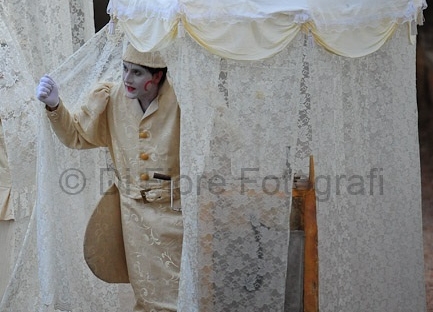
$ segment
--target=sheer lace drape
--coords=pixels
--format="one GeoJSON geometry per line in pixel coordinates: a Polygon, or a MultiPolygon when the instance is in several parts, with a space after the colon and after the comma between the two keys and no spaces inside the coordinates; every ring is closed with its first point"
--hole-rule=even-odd
{"type": "Polygon", "coordinates": [[[285,270],[286,232],[289,201],[276,194],[263,194],[269,184],[261,184],[261,193],[253,186],[270,177],[283,180],[281,172],[290,168],[295,172],[306,172],[309,153],[313,154],[316,162],[319,238],[320,306],[323,311],[405,311],[425,309],[423,278],[419,164],[415,86],[415,46],[409,43],[406,27],[401,27],[389,43],[379,51],[363,58],[351,59],[331,54],[315,44],[310,36],[298,36],[291,47],[272,58],[259,63],[230,61],[207,53],[187,36],[166,52],[173,77],[174,85],[182,107],[182,165],[184,177],[201,178],[185,195],[185,239],[180,302],[180,311],[211,311],[281,309],[283,302],[281,279],[273,272],[285,270]],[[258,250],[263,251],[263,258],[253,256],[258,250]],[[245,187],[247,197],[242,197],[242,182],[245,187]]]}
{"type": "Polygon", "coordinates": [[[15,38],[19,44],[31,74],[37,80],[44,74],[53,70],[63,61],[75,51],[94,34],[93,13],[93,2],[90,0],[66,0],[54,1],[44,0],[38,1],[24,0],[1,0],[0,3],[8,24],[9,28],[13,30],[15,38]]]}
{"type": "Polygon", "coordinates": [[[301,70],[302,48],[297,45],[269,59],[255,62],[239,62],[218,57],[207,52],[187,36],[165,51],[182,114],[181,139],[181,159],[184,223],[185,229],[179,311],[281,311],[284,301],[285,272],[288,244],[288,218],[290,209],[293,154],[296,142],[299,95],[299,81],[301,70]]]}
{"type": "MultiPolygon", "coordinates": [[[[60,143],[52,132],[41,103],[33,101],[32,106],[34,112],[35,128],[37,135],[36,155],[37,181],[37,200],[26,229],[26,233],[15,264],[15,269],[4,296],[0,310],[5,311],[120,311],[126,311],[132,308],[133,300],[124,303],[121,298],[130,298],[129,285],[111,285],[98,280],[88,268],[83,258],[82,245],[87,221],[95,205],[109,183],[110,176],[106,175],[109,161],[105,150],[77,151],[69,150],[60,143]]],[[[59,83],[62,93],[62,98],[72,110],[79,107],[87,93],[96,81],[117,78],[120,73],[120,58],[122,45],[120,37],[108,40],[105,29],[96,35],[51,74],[59,83]]]]}
{"type": "Polygon", "coordinates": [[[0,1],[1,10],[0,17],[2,36],[0,49],[1,57],[0,63],[1,75],[0,89],[3,103],[0,107],[0,115],[5,133],[5,143],[8,154],[8,160],[12,175],[12,183],[17,192],[13,192],[13,196],[28,197],[25,201],[16,199],[12,201],[19,218],[27,217],[31,213],[35,183],[35,124],[36,120],[33,111],[35,82],[43,74],[57,67],[94,34],[92,2],[87,0],[72,0],[54,3],[50,2],[16,1],[0,1]],[[79,21],[79,26],[71,26],[79,21]],[[23,163],[28,165],[23,167],[23,163]]]}
{"type": "MultiPolygon", "coordinates": [[[[121,24],[129,39],[136,48],[143,51],[158,50],[169,45],[175,40],[179,25],[183,25],[185,29],[199,44],[210,52],[226,58],[242,60],[258,60],[272,56],[281,51],[294,39],[299,31],[311,31],[314,35],[317,43],[336,54],[352,57],[360,57],[376,51],[388,40],[399,25],[409,22],[412,32],[416,33],[416,25],[423,23],[422,11],[427,5],[425,0],[385,0],[381,1],[367,0],[331,0],[327,1],[319,0],[269,1],[255,0],[242,1],[172,0],[144,1],[130,0],[110,0],[109,11],[121,24]]],[[[412,39],[416,38],[412,33],[412,39]]]]}
{"type": "MultiPolygon", "coordinates": [[[[352,59],[333,55],[313,43],[311,35],[296,34],[290,45],[269,59],[254,62],[229,60],[207,52],[186,34],[161,52],[166,56],[171,76],[182,110],[181,188],[183,193],[185,233],[179,311],[281,311],[283,307],[292,173],[307,170],[306,161],[311,151],[316,160],[319,235],[320,309],[326,311],[425,311],[423,279],[419,166],[417,138],[414,65],[415,46],[409,44],[406,27],[402,26],[380,50],[363,58],[352,59]]],[[[61,145],[51,131],[42,107],[32,96],[35,84],[31,73],[42,73],[52,66],[57,68],[52,74],[59,82],[63,99],[70,109],[77,110],[95,81],[118,79],[120,72],[120,59],[123,37],[106,37],[105,30],[95,36],[59,67],[48,62],[45,68],[26,69],[14,66],[26,62],[31,55],[20,56],[19,40],[4,21],[0,28],[7,45],[0,45],[2,67],[7,68],[0,90],[6,99],[21,99],[1,106],[1,116],[9,146],[31,146],[27,149],[12,152],[11,173],[15,167],[18,189],[37,186],[37,193],[30,191],[30,199],[18,197],[19,215],[11,244],[16,265],[0,307],[0,311],[127,311],[131,306],[122,302],[121,292],[128,294],[128,286],[108,285],[95,278],[85,265],[81,249],[85,227],[92,208],[111,179],[106,169],[110,160],[105,150],[71,151],[61,145]],[[37,169],[38,175],[35,181],[21,178],[37,169]],[[37,194],[35,209],[21,200],[33,201],[37,194]],[[31,165],[25,167],[19,157],[26,159],[31,165]]],[[[66,57],[53,40],[50,47],[63,61],[66,57]]],[[[7,236],[11,228],[4,229],[7,236]]]]}
{"type": "MultiPolygon", "coordinates": [[[[61,159],[44,144],[55,139],[50,135],[44,136],[41,126],[42,104],[34,98],[35,84],[41,75],[56,68],[94,34],[92,1],[73,0],[56,2],[0,1],[0,95],[2,99],[0,114],[6,144],[0,148],[7,150],[9,168],[11,173],[11,188],[9,207],[14,216],[14,221],[0,221],[0,242],[2,252],[0,274],[1,278],[0,289],[2,297],[0,311],[52,311],[57,310],[74,311],[122,311],[130,309],[132,302],[122,303],[118,292],[125,292],[124,298],[130,298],[128,289],[102,283],[89,272],[82,259],[82,237],[89,211],[72,208],[76,202],[64,200],[52,193],[41,195],[50,183],[59,185],[59,175],[52,176],[53,172],[58,173],[63,167],[55,168],[51,166],[61,159]]],[[[100,40],[99,49],[89,48],[98,55],[103,50],[106,37],[103,32],[95,41],[100,40]]],[[[102,156],[91,156],[93,163],[106,155],[102,152],[102,156]]],[[[70,68],[59,76],[69,77],[70,68]]],[[[72,155],[70,164],[74,164],[77,159],[72,155]]],[[[101,56],[107,61],[109,57],[101,56]]],[[[110,46],[109,53],[113,53],[110,46]]]]}
{"type": "MultiPolygon", "coordinates": [[[[1,257],[0,276],[0,296],[2,296],[10,280],[17,259],[22,247],[30,215],[34,205],[36,185],[35,180],[36,175],[35,156],[35,127],[34,120],[28,108],[34,101],[31,87],[34,83],[32,77],[24,59],[19,43],[15,38],[14,32],[10,30],[7,17],[4,10],[0,10],[0,70],[2,79],[0,79],[0,96],[3,100],[0,106],[1,130],[4,136],[4,140],[1,146],[2,152],[7,155],[7,161],[4,165],[10,173],[10,189],[9,198],[5,198],[9,215],[16,221],[0,221],[1,248],[4,252],[1,257]]],[[[3,175],[0,180],[4,181],[3,175]]]]}
{"type": "Polygon", "coordinates": [[[425,311],[422,238],[420,173],[415,78],[415,45],[409,44],[406,29],[401,27],[391,40],[378,51],[362,58],[352,59],[337,56],[320,49],[310,49],[307,55],[310,65],[310,88],[311,98],[310,121],[312,128],[312,151],[316,161],[316,185],[319,234],[320,308],[325,311],[425,311]]]}

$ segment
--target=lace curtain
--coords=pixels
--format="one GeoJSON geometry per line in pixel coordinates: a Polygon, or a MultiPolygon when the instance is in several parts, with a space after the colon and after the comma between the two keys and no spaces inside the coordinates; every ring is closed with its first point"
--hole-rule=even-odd
{"type": "Polygon", "coordinates": [[[310,36],[298,35],[290,47],[271,58],[259,62],[231,61],[208,53],[187,36],[179,40],[165,51],[173,76],[174,85],[182,107],[182,165],[184,177],[200,177],[200,185],[192,183],[184,197],[185,241],[179,311],[282,311],[287,244],[287,222],[290,200],[280,192],[271,193],[278,184],[281,191],[288,172],[307,172],[308,154],[314,155],[316,162],[319,237],[320,307],[322,311],[425,311],[425,297],[423,275],[422,228],[415,80],[415,46],[409,43],[406,27],[400,27],[391,40],[378,51],[362,58],[351,59],[331,54],[315,44],[310,36]],[[242,193],[242,182],[248,191],[242,193]]]}
{"type": "Polygon", "coordinates": [[[54,1],[44,0],[38,1],[24,0],[0,0],[0,3],[3,14],[6,18],[4,21],[12,31],[16,41],[18,42],[26,64],[36,82],[42,75],[54,69],[59,65],[93,35],[95,31],[93,17],[93,0],[62,0],[54,1]]]}
{"type": "MultiPolygon", "coordinates": [[[[34,195],[35,177],[35,158],[34,154],[35,136],[35,120],[31,106],[34,100],[34,85],[43,74],[50,71],[58,66],[94,34],[92,1],[83,0],[72,0],[54,4],[50,2],[14,1],[0,2],[1,8],[2,38],[0,50],[1,54],[1,94],[3,101],[0,107],[0,113],[3,129],[6,133],[5,144],[2,148],[7,151],[9,167],[12,172],[12,184],[17,191],[11,195],[23,197],[34,195]],[[24,170],[22,163],[28,164],[24,170]],[[78,26],[72,25],[79,22],[78,26]]],[[[33,199],[29,199],[25,202],[12,205],[12,215],[18,212],[17,219],[28,217],[31,212],[33,199]]],[[[17,202],[16,197],[12,202],[17,202]]]]}
{"type": "MultiPolygon", "coordinates": [[[[170,66],[170,75],[181,104],[182,114],[182,188],[184,195],[185,239],[179,307],[180,311],[272,310],[281,311],[284,301],[284,282],[286,265],[290,195],[285,188],[291,189],[291,172],[302,170],[310,149],[316,160],[319,238],[320,306],[323,311],[343,310],[402,311],[425,309],[423,277],[419,165],[416,125],[416,102],[414,80],[415,47],[409,44],[403,27],[379,52],[354,60],[333,55],[314,45],[308,37],[299,35],[295,45],[266,61],[253,63],[227,60],[208,53],[186,36],[164,51],[170,66]]],[[[40,193],[41,222],[57,236],[34,235],[43,243],[42,251],[50,262],[39,264],[39,269],[46,268],[53,278],[45,281],[47,288],[65,291],[60,298],[79,310],[83,300],[78,289],[90,284],[103,294],[107,289],[89,274],[79,280],[73,278],[56,280],[68,265],[85,274],[87,269],[81,257],[80,243],[92,201],[96,201],[109,176],[100,176],[109,161],[104,151],[66,151],[52,135],[43,117],[39,137],[45,142],[39,149],[40,180],[45,181],[40,193]],[[58,185],[59,177],[72,168],[86,177],[86,186],[78,196],[65,193],[58,185]],[[60,202],[80,208],[60,211],[51,203],[60,202]],[[48,162],[47,152],[65,161],[48,162]]],[[[93,39],[54,73],[63,86],[68,85],[65,98],[73,109],[92,84],[99,79],[116,79],[122,43],[101,45],[93,39]],[[83,55],[88,55],[92,69],[81,63],[83,55]],[[87,78],[77,82],[76,74],[87,78]],[[62,75],[74,70],[74,75],[62,75]]],[[[113,287],[108,298],[112,305],[121,304],[122,288],[113,287]]]]}
{"type": "Polygon", "coordinates": [[[349,1],[329,0],[263,1],[259,0],[237,1],[228,0],[211,2],[204,0],[167,0],[149,1],[127,0],[111,0],[107,11],[121,24],[129,39],[136,48],[143,51],[158,50],[171,44],[179,30],[179,25],[183,25],[188,33],[202,46],[209,51],[223,57],[241,60],[257,60],[269,57],[283,50],[295,37],[299,31],[312,32],[317,43],[336,54],[352,57],[357,57],[367,55],[377,50],[389,39],[400,24],[411,22],[412,31],[416,34],[416,25],[423,22],[422,11],[427,5],[425,0],[405,0],[369,1],[353,0],[349,1]]]}
{"type": "MultiPolygon", "coordinates": [[[[24,230],[22,239],[19,243],[19,251],[14,263],[14,268],[0,306],[0,311],[124,311],[131,310],[133,302],[129,285],[113,285],[105,283],[96,278],[88,268],[83,258],[82,245],[86,225],[94,206],[104,191],[103,187],[109,183],[109,174],[102,180],[101,172],[105,174],[109,162],[105,150],[86,151],[80,152],[67,149],[54,136],[44,114],[43,105],[32,97],[26,108],[32,110],[33,114],[34,127],[27,125],[27,129],[34,131],[31,135],[37,139],[33,156],[37,175],[35,173],[37,189],[35,205],[23,228],[16,226],[15,231],[24,230]]],[[[105,29],[94,36],[50,75],[59,81],[62,96],[72,109],[81,103],[87,92],[98,79],[108,79],[120,73],[121,40],[107,40],[105,29]],[[77,75],[83,79],[77,80],[77,75]]],[[[15,145],[13,149],[22,153],[28,151],[24,145],[15,145]]],[[[34,92],[34,82],[29,82],[25,89],[34,92]]],[[[4,131],[11,138],[16,138],[12,132],[4,131]]]]}
{"type": "Polygon", "coordinates": [[[319,247],[319,295],[321,311],[425,311],[425,296],[423,272],[423,262],[420,173],[415,76],[415,45],[409,44],[406,27],[400,27],[391,40],[375,53],[358,59],[350,59],[331,54],[319,48],[308,50],[307,58],[310,66],[310,84],[309,90],[311,97],[310,122],[312,129],[312,153],[315,157],[319,247]]]}
{"type": "MultiPolygon", "coordinates": [[[[0,221],[0,241],[2,253],[0,260],[0,296],[2,296],[0,311],[52,311],[56,310],[71,311],[122,311],[130,309],[132,303],[127,301],[130,297],[128,287],[107,286],[92,275],[82,261],[82,237],[89,210],[72,209],[73,203],[64,200],[62,205],[54,207],[60,198],[39,195],[47,181],[47,175],[37,176],[37,168],[44,164],[45,172],[54,163],[57,156],[50,152],[41,153],[39,149],[45,145],[44,136],[39,135],[41,118],[41,103],[34,98],[35,86],[41,75],[56,68],[93,36],[94,32],[93,20],[93,2],[87,0],[53,1],[38,2],[26,1],[0,1],[0,74],[0,94],[2,101],[0,108],[0,116],[5,145],[0,146],[7,153],[9,169],[11,174],[11,191],[8,205],[14,220],[10,221],[0,221]],[[118,297],[119,292],[123,292],[122,298],[118,297]],[[62,228],[64,221],[69,225],[62,228]],[[69,213],[63,211],[67,206],[69,213]],[[51,203],[45,206],[47,199],[51,203]]],[[[100,37],[105,43],[106,37],[104,32],[100,37]]],[[[52,181],[58,180],[60,176],[52,177],[52,181]]]]}
{"type": "MultiPolygon", "coordinates": [[[[378,52],[356,59],[337,56],[326,51],[309,35],[297,32],[289,45],[271,57],[260,61],[238,61],[218,56],[205,50],[188,33],[176,39],[162,51],[170,68],[169,74],[180,102],[182,114],[181,162],[185,233],[179,303],[179,311],[283,311],[291,183],[293,172],[306,172],[309,153],[315,156],[319,236],[320,307],[321,311],[425,311],[422,253],[421,205],[415,86],[415,46],[408,41],[407,27],[403,24],[378,52]]],[[[83,235],[91,210],[112,178],[109,174],[110,159],[105,150],[74,151],[64,148],[52,133],[42,107],[32,96],[35,86],[24,68],[17,74],[15,64],[8,61],[6,69],[12,83],[0,89],[8,99],[20,99],[2,107],[2,121],[15,116],[31,121],[11,123],[4,136],[16,150],[15,163],[22,164],[17,176],[32,172],[33,163],[37,169],[36,181],[25,181],[37,186],[35,207],[15,226],[16,244],[15,268],[0,306],[0,311],[127,311],[131,309],[129,285],[108,285],[95,278],[87,267],[82,256],[83,235]],[[30,167],[22,166],[26,152],[34,152],[30,167]],[[17,133],[21,126],[30,135],[23,137],[17,133]],[[23,149],[25,140],[31,141],[30,149],[23,149]],[[15,114],[30,110],[33,114],[15,114]]],[[[119,28],[116,37],[106,37],[105,29],[88,41],[51,74],[59,82],[63,100],[71,110],[78,109],[93,84],[100,80],[114,80],[120,78],[120,56],[124,41],[119,28]]],[[[23,63],[14,35],[10,32],[9,59],[23,63]]],[[[1,32],[6,33],[8,23],[2,23],[1,32]]]]}
{"type": "Polygon", "coordinates": [[[298,130],[297,124],[298,104],[300,100],[299,83],[302,73],[302,63],[297,61],[302,59],[302,40],[298,40],[294,48],[288,48],[274,57],[266,60],[253,62],[238,62],[213,55],[201,48],[188,36],[184,37],[164,51],[181,108],[181,186],[184,193],[183,206],[185,232],[178,311],[282,311],[285,291],[285,272],[288,247],[288,234],[293,158],[298,130]]]}

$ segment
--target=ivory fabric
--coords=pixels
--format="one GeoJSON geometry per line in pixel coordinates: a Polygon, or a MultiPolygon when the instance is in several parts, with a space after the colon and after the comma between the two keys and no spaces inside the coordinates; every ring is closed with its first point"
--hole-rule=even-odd
{"type": "MultiPolygon", "coordinates": [[[[142,197],[141,190],[168,188],[167,182],[158,181],[153,174],[158,173],[170,176],[178,182],[179,176],[179,146],[180,112],[176,97],[167,79],[160,89],[156,99],[152,101],[144,113],[137,99],[128,99],[125,94],[123,83],[111,84],[102,84],[97,87],[81,110],[71,115],[61,102],[56,110],[51,112],[47,111],[53,129],[62,142],[70,148],[83,149],[98,147],[108,147],[112,157],[117,184],[120,192],[120,205],[124,247],[130,284],[134,290],[137,302],[134,311],[176,311],[183,232],[181,213],[172,209],[169,197],[146,204],[142,197]]],[[[94,244],[103,243],[101,236],[92,235],[97,240],[94,244]]],[[[105,224],[102,230],[111,231],[105,224]]],[[[180,206],[179,199],[174,204],[180,206]]],[[[103,196],[111,196],[108,192],[103,196]]]]}
{"type": "Polygon", "coordinates": [[[111,0],[108,7],[108,12],[117,19],[134,46],[141,51],[159,50],[171,44],[179,33],[181,37],[183,29],[203,47],[209,51],[222,57],[240,60],[259,60],[276,54],[289,45],[299,31],[312,32],[317,42],[331,52],[340,55],[351,57],[360,57],[376,51],[390,38],[397,25],[413,21],[412,29],[423,22],[422,11],[427,5],[425,0],[406,0],[368,1],[358,0],[344,1],[340,0],[324,1],[319,0],[273,1],[254,0],[242,1],[229,0],[214,2],[203,0],[161,0],[157,1],[111,0]]]}
{"type": "Polygon", "coordinates": [[[109,283],[129,283],[122,228],[120,205],[120,196],[117,188],[114,183],[105,193],[96,207],[89,220],[84,238],[83,249],[85,261],[93,273],[100,279],[109,283]]]}
{"type": "Polygon", "coordinates": [[[85,149],[99,147],[108,147],[113,161],[115,175],[117,179],[117,186],[123,195],[136,199],[142,198],[140,190],[157,189],[170,189],[170,183],[153,178],[153,174],[158,173],[170,176],[175,181],[179,181],[179,133],[180,113],[175,95],[167,79],[162,86],[156,99],[152,102],[144,113],[137,99],[127,99],[121,82],[114,85],[108,83],[99,85],[89,97],[87,104],[83,106],[81,111],[75,112],[73,118],[60,100],[59,108],[52,112],[46,111],[54,130],[64,144],[70,148],[85,149]],[[143,152],[147,157],[142,159],[143,152]]]}
{"type": "MultiPolygon", "coordinates": [[[[367,57],[345,58],[327,53],[314,39],[314,33],[298,32],[290,44],[271,58],[254,62],[237,61],[212,54],[201,47],[187,34],[177,37],[170,20],[166,20],[170,32],[161,31],[174,40],[164,51],[176,93],[181,107],[181,161],[184,175],[180,182],[186,186],[183,196],[185,234],[181,270],[179,311],[192,312],[207,308],[226,311],[234,305],[246,311],[274,308],[281,311],[284,300],[284,272],[288,237],[286,223],[290,194],[273,193],[278,180],[282,191],[286,176],[278,175],[286,169],[307,172],[305,161],[311,153],[315,156],[317,175],[321,176],[317,184],[319,233],[320,309],[324,311],[425,311],[423,276],[419,165],[416,125],[416,107],[414,65],[415,46],[409,42],[407,25],[400,25],[381,48],[367,57]],[[240,192],[241,168],[245,168],[244,191],[254,189],[251,198],[240,192]],[[337,176],[353,177],[351,189],[341,177],[339,193],[336,188],[337,176]],[[384,171],[375,171],[371,195],[368,175],[373,167],[384,171]],[[327,176],[332,187],[327,192],[327,176]],[[383,196],[380,188],[382,175],[383,196]]],[[[38,200],[31,216],[18,226],[15,241],[20,253],[0,308],[6,311],[31,311],[36,307],[47,310],[128,311],[132,309],[120,294],[128,293],[128,288],[104,283],[92,275],[82,256],[82,243],[87,221],[111,177],[102,175],[111,164],[109,152],[105,148],[79,151],[67,149],[53,136],[43,108],[34,101],[21,101],[2,106],[2,117],[13,116],[7,108],[34,103],[33,116],[37,116],[35,129],[28,123],[22,123],[20,128],[9,121],[4,124],[7,142],[31,140],[31,136],[14,135],[25,129],[40,143],[35,146],[37,161],[38,200]],[[74,189],[63,189],[59,181],[67,172],[86,179],[73,180],[74,189]]],[[[99,80],[115,80],[119,78],[122,40],[99,33],[52,73],[60,85],[64,101],[71,110],[78,109],[93,84],[99,80]]],[[[23,90],[33,95],[35,85],[21,77],[9,90],[25,98],[23,90]],[[27,88],[16,88],[22,82],[27,88]]],[[[402,16],[401,6],[389,6],[390,16],[402,16]]],[[[15,81],[16,73],[8,66],[7,82],[15,81]]],[[[12,53],[2,61],[19,60],[19,53],[12,53]]],[[[154,13],[154,20],[145,19],[149,24],[160,18],[154,13]]]]}
{"type": "Polygon", "coordinates": [[[321,49],[308,49],[306,59],[309,63],[310,73],[308,88],[311,99],[310,124],[312,129],[310,146],[315,157],[318,232],[319,240],[319,298],[321,311],[426,311],[423,256],[420,166],[415,76],[416,47],[409,42],[406,27],[399,27],[391,39],[378,51],[362,58],[350,59],[331,54],[321,49]]]}
{"type": "Polygon", "coordinates": [[[1,163],[1,205],[4,219],[10,219],[0,221],[0,248],[3,252],[1,257],[0,274],[0,298],[3,298],[11,279],[17,260],[22,249],[28,223],[34,204],[36,187],[35,182],[36,176],[34,120],[25,107],[32,102],[33,92],[28,88],[33,82],[29,68],[23,60],[23,54],[20,49],[20,44],[15,40],[15,36],[4,9],[4,4],[0,2],[0,35],[1,39],[0,50],[0,70],[2,78],[0,82],[0,95],[2,99],[0,106],[1,134],[2,141],[0,145],[1,163]]]}
{"type": "Polygon", "coordinates": [[[89,0],[61,0],[54,3],[48,0],[44,0],[36,2],[30,0],[18,1],[10,1],[2,0],[0,2],[3,13],[13,32],[14,37],[21,49],[21,53],[27,67],[35,82],[36,83],[42,75],[53,70],[75,51],[81,47],[95,32],[93,16],[93,1],[89,0]]]}
{"type": "Polygon", "coordinates": [[[179,286],[183,230],[182,214],[172,210],[168,204],[154,202],[143,205],[142,200],[133,199],[121,193],[122,221],[125,245],[125,250],[130,281],[137,301],[133,311],[146,312],[174,312],[178,311],[177,306],[179,286]]]}
{"type": "MultiPolygon", "coordinates": [[[[88,0],[64,0],[60,1],[0,1],[0,93],[1,97],[0,112],[11,180],[9,207],[14,213],[14,221],[0,221],[0,248],[2,252],[0,271],[0,311],[101,311],[131,311],[130,286],[106,284],[94,277],[83,261],[82,245],[85,226],[91,211],[86,205],[98,200],[97,193],[83,191],[83,202],[59,189],[59,171],[76,165],[74,155],[68,167],[62,166],[62,152],[59,147],[55,153],[49,154],[50,135],[43,137],[40,133],[46,133],[41,126],[40,103],[34,96],[36,83],[41,75],[55,69],[94,35],[93,2],[88,0]],[[48,173],[47,168],[52,168],[52,174],[48,173]],[[82,208],[71,209],[74,205],[82,208]],[[54,188],[47,188],[50,183],[54,188]]],[[[94,160],[86,159],[90,167],[99,168],[103,166],[94,160]]],[[[86,52],[86,59],[90,59],[91,52],[86,52]]],[[[87,180],[87,186],[92,185],[92,181],[87,180]]],[[[93,67],[87,64],[86,69],[93,67]]],[[[68,77],[66,70],[63,76],[68,77]]]]}
{"type": "Polygon", "coordinates": [[[287,263],[292,176],[295,166],[294,157],[300,131],[298,127],[298,108],[302,98],[299,92],[301,83],[303,43],[302,39],[297,40],[295,49],[287,49],[274,57],[262,61],[240,62],[226,59],[210,53],[187,36],[161,52],[166,60],[181,109],[181,186],[185,234],[181,268],[181,276],[178,311],[192,312],[199,311],[282,311],[284,305],[285,285],[285,274],[287,263]]]}
{"type": "Polygon", "coordinates": [[[158,68],[165,68],[166,64],[158,52],[140,52],[134,48],[130,43],[128,45],[123,56],[123,60],[134,64],[138,64],[145,67],[158,68]]]}
{"type": "Polygon", "coordinates": [[[285,164],[298,174],[308,173],[308,156],[313,155],[315,160],[319,239],[319,302],[321,311],[425,311],[423,275],[422,231],[419,158],[418,150],[415,75],[415,46],[408,40],[407,29],[404,25],[399,27],[381,49],[367,56],[354,59],[329,53],[316,44],[312,36],[299,33],[292,45],[273,57],[258,62],[229,60],[210,53],[201,47],[187,34],[165,50],[167,62],[173,73],[173,84],[182,109],[181,155],[188,155],[181,167],[185,176],[201,177],[200,183],[187,181],[194,189],[183,197],[185,231],[179,306],[180,311],[281,310],[284,302],[282,278],[276,272],[283,270],[288,226],[283,226],[290,205],[281,192],[269,192],[283,189],[285,164]],[[262,246],[263,258],[254,255],[262,246]],[[260,283],[254,284],[257,276],[264,276],[260,283]],[[197,85],[201,85],[206,92],[196,89],[197,85]]]}

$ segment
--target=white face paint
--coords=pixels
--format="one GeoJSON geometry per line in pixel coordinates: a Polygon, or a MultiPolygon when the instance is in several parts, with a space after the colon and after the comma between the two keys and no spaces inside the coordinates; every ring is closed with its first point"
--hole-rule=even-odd
{"type": "Polygon", "coordinates": [[[152,80],[152,74],[144,68],[139,65],[124,61],[123,64],[123,74],[122,76],[125,88],[125,92],[127,97],[133,99],[138,99],[145,98],[149,94],[151,89],[155,87],[155,86],[152,80]]]}

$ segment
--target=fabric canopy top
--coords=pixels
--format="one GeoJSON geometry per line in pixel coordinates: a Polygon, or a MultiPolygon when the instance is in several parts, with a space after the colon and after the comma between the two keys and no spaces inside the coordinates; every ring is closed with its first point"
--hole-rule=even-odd
{"type": "Polygon", "coordinates": [[[257,60],[269,57],[279,52],[291,42],[300,30],[311,33],[317,43],[336,54],[349,57],[360,57],[378,50],[394,32],[398,24],[408,22],[413,40],[417,24],[423,24],[422,10],[427,7],[426,0],[325,0],[268,1],[264,0],[223,0],[219,1],[197,0],[110,0],[107,10],[114,21],[119,21],[130,42],[140,51],[160,50],[168,45],[185,30],[203,47],[216,55],[237,60],[257,60]]]}

